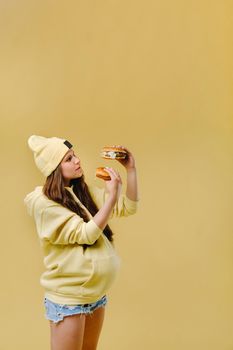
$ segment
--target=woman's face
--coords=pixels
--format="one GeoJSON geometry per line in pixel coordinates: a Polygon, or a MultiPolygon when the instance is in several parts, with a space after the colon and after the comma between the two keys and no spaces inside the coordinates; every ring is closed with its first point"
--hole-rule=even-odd
{"type": "Polygon", "coordinates": [[[66,154],[62,160],[60,165],[61,167],[61,169],[62,175],[65,181],[65,185],[69,185],[70,181],[70,180],[81,177],[83,175],[83,171],[81,167],[80,160],[74,153],[74,152],[71,148],[66,154]]]}

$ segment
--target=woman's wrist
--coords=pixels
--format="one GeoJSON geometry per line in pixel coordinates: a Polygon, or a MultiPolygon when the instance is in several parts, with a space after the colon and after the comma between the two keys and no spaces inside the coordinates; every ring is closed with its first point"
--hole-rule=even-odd
{"type": "Polygon", "coordinates": [[[108,197],[107,199],[110,204],[114,206],[117,199],[117,192],[109,192],[108,197]]]}

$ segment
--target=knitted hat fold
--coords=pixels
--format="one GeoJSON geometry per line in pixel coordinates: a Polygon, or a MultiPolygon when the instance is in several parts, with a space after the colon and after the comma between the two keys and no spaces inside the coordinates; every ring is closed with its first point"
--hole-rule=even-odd
{"type": "Polygon", "coordinates": [[[48,176],[54,171],[61,161],[67,152],[72,146],[67,140],[55,137],[48,138],[41,136],[33,135],[29,137],[28,142],[29,148],[33,151],[34,155],[34,159],[37,167],[42,172],[44,176],[48,176]]]}

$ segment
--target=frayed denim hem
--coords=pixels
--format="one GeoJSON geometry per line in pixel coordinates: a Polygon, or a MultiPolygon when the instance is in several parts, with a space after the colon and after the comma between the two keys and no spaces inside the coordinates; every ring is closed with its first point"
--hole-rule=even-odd
{"type": "Polygon", "coordinates": [[[45,318],[48,320],[54,322],[52,323],[57,323],[63,320],[65,316],[70,316],[78,314],[88,315],[92,315],[95,310],[106,305],[108,300],[106,295],[99,300],[93,303],[87,304],[70,305],[62,304],[57,304],[46,298],[44,298],[45,314],[45,318]]]}

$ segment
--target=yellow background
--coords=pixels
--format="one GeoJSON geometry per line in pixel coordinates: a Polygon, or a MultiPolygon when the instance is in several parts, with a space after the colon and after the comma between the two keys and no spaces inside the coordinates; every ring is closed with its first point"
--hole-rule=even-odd
{"type": "MultiPolygon", "coordinates": [[[[75,145],[75,150],[81,158],[87,181],[102,186],[102,181],[93,179],[96,166],[113,165],[99,157],[100,147],[111,144],[123,144],[135,154],[138,171],[140,206],[136,216],[111,221],[117,249],[122,259],[122,267],[117,280],[109,294],[109,303],[99,345],[100,350],[156,349],[161,350],[233,350],[233,224],[232,215],[233,193],[232,180],[233,170],[232,40],[232,1],[183,0],[107,1],[4,0],[0,2],[0,44],[1,186],[1,325],[0,350],[49,349],[49,326],[43,315],[43,290],[38,281],[43,270],[42,257],[34,225],[23,204],[24,195],[44,181],[34,164],[32,155],[27,146],[27,138],[32,134],[63,137],[75,145]]],[[[120,171],[125,182],[125,173],[118,163],[113,166],[120,171]]]]}

